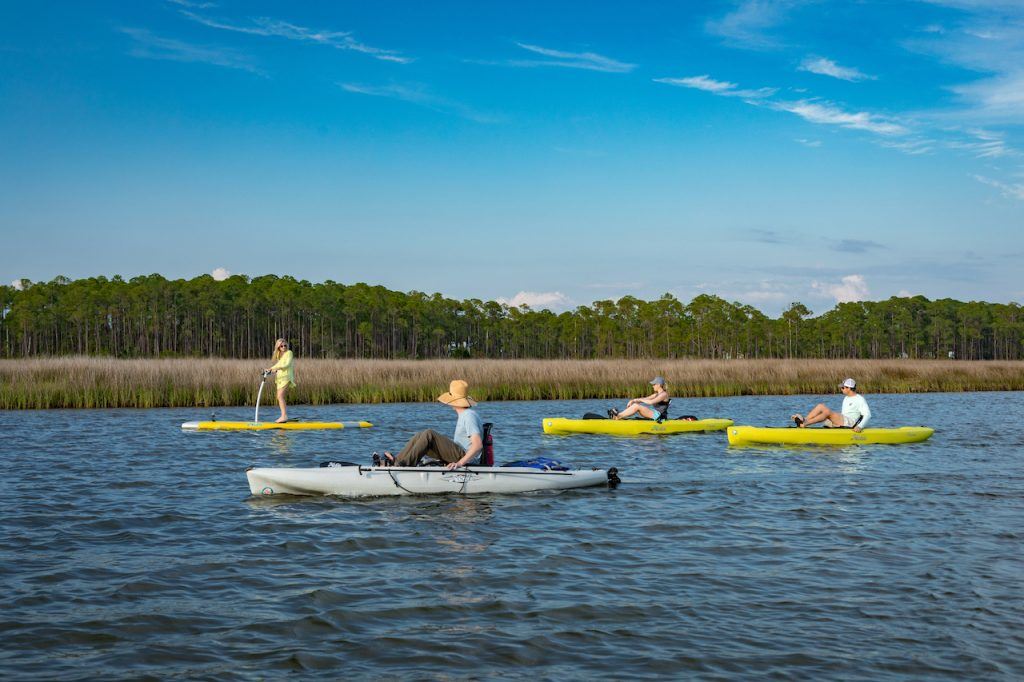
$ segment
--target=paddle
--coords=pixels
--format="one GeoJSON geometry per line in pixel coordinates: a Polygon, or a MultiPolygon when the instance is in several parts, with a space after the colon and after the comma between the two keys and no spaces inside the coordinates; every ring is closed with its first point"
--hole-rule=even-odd
{"type": "Polygon", "coordinates": [[[259,424],[258,417],[262,391],[266,380],[270,373],[269,371],[262,371],[262,378],[259,386],[255,409],[254,422],[255,423],[259,424]]]}

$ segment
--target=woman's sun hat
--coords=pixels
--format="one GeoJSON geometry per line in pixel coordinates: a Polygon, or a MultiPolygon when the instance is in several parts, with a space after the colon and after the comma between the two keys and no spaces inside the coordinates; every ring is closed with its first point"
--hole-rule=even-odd
{"type": "Polygon", "coordinates": [[[439,396],[437,400],[445,404],[456,407],[472,407],[478,403],[468,395],[468,383],[463,380],[454,380],[450,382],[449,391],[439,396]]]}

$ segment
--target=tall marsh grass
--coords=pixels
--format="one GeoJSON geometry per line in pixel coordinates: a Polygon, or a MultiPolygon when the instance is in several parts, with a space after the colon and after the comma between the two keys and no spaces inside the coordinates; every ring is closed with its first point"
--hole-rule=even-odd
{"type": "MultiPolygon", "coordinates": [[[[1011,390],[1024,390],[1024,361],[840,360],[605,360],[583,361],[537,360],[437,360],[415,361],[301,359],[296,359],[297,386],[289,391],[290,404],[368,403],[430,401],[446,389],[451,378],[467,379],[473,396],[482,401],[505,400],[615,398],[644,394],[651,376],[665,375],[675,396],[687,397],[834,393],[839,380],[853,375],[866,393],[1011,390]]],[[[143,407],[203,407],[253,405],[262,366],[259,362],[225,359],[154,359],[124,360],[84,357],[0,360],[0,409],[143,407]]],[[[264,391],[263,402],[274,403],[272,378],[264,391]]]]}

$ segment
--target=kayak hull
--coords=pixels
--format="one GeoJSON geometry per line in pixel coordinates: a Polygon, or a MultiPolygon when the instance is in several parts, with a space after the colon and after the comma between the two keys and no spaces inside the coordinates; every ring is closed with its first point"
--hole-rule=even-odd
{"type": "Polygon", "coordinates": [[[607,419],[588,419],[544,418],[542,422],[544,433],[554,435],[565,435],[579,433],[614,435],[634,435],[653,434],[666,435],[680,433],[690,433],[720,431],[732,425],[734,421],[726,419],[705,419],[693,421],[679,420],[667,420],[659,423],[652,420],[630,419],[615,420],[607,419]]]}
{"type": "Polygon", "coordinates": [[[925,427],[868,428],[860,432],[843,428],[816,428],[732,426],[727,429],[729,444],[734,446],[751,445],[808,445],[841,446],[876,444],[905,444],[925,441],[934,433],[934,429],[925,427]]]}
{"type": "Polygon", "coordinates": [[[470,467],[454,470],[438,467],[366,467],[352,465],[308,468],[251,468],[246,471],[251,493],[255,496],[290,495],[329,495],[351,497],[442,494],[520,493],[588,487],[609,484],[609,471],[601,469],[562,471],[548,471],[523,467],[470,467]]]}
{"type": "Polygon", "coordinates": [[[373,426],[370,422],[363,421],[355,422],[315,422],[291,421],[282,423],[268,422],[218,421],[195,421],[182,423],[181,428],[185,430],[210,431],[251,431],[274,430],[328,430],[348,428],[364,428],[373,426]]]}

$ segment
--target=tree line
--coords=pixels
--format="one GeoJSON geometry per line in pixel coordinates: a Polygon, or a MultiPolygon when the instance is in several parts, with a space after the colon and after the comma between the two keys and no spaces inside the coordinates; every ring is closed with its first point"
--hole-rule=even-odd
{"type": "Polygon", "coordinates": [[[562,313],[472,299],[461,301],[416,291],[405,293],[365,284],[313,283],[288,277],[235,275],[219,281],[208,275],[172,281],[156,274],[128,279],[99,277],[75,280],[59,277],[49,282],[21,281],[18,286],[0,286],[0,355],[9,358],[77,354],[122,357],[219,357],[252,358],[269,356],[274,338],[287,337],[299,356],[333,358],[428,358],[451,357],[575,359],[620,358],[926,358],[1021,359],[1024,354],[1024,316],[1021,305],[927,299],[921,296],[843,303],[818,316],[797,301],[774,319],[754,307],[703,293],[686,304],[669,294],[648,302],[628,295],[617,300],[603,300],[562,313]]]}

